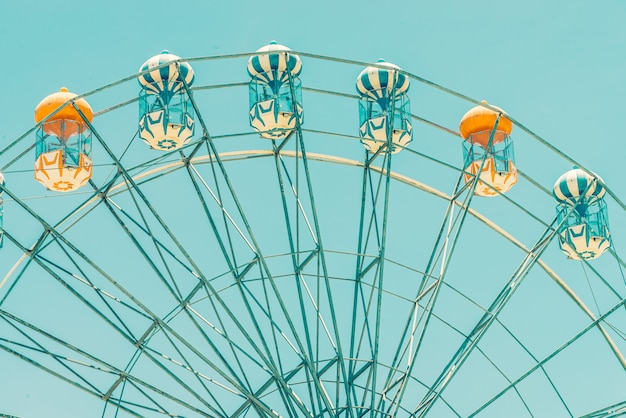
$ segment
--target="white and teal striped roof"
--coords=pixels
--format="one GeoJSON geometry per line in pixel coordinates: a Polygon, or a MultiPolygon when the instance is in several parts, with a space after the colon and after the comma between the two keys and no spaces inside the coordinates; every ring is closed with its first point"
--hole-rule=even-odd
{"type": "Polygon", "coordinates": [[[142,73],[151,69],[153,70],[138,76],[138,82],[150,92],[155,93],[173,89],[178,90],[182,88],[178,82],[184,81],[188,86],[192,86],[195,76],[192,66],[185,62],[176,62],[182,58],[166,51],[162,51],[164,52],[149,59],[140,67],[139,72],[142,73]],[[170,65],[166,65],[160,68],[156,68],[166,63],[170,62],[170,65]]]}
{"type": "Polygon", "coordinates": [[[580,203],[588,204],[594,204],[604,196],[606,189],[604,188],[602,179],[596,175],[591,175],[579,168],[575,168],[561,175],[556,182],[553,189],[553,195],[558,202],[574,206],[580,203]],[[582,196],[582,200],[577,202],[577,199],[582,196]]]}
{"type": "Polygon", "coordinates": [[[273,41],[267,45],[255,51],[261,54],[250,57],[247,68],[250,77],[255,77],[267,83],[276,80],[282,82],[287,82],[290,73],[292,77],[298,77],[302,70],[302,62],[298,55],[289,53],[290,49],[273,41]]]}
{"type": "Polygon", "coordinates": [[[364,69],[357,78],[356,83],[356,89],[362,97],[368,97],[375,100],[390,96],[394,87],[394,78],[395,80],[395,94],[400,94],[408,91],[410,84],[410,78],[399,72],[402,69],[396,65],[384,61],[380,58],[376,64],[387,68],[382,68],[371,66],[364,69]]]}

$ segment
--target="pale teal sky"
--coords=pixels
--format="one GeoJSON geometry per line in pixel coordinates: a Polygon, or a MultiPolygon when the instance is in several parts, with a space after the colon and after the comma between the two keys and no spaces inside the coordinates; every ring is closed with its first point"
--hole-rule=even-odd
{"type": "MultiPolygon", "coordinates": [[[[0,71],[5,91],[0,102],[0,149],[33,126],[33,109],[42,98],[64,86],[76,93],[84,93],[133,74],[146,59],[166,49],[185,58],[252,52],[274,39],[296,51],[371,63],[382,57],[413,74],[463,94],[504,108],[514,119],[587,168],[599,174],[619,199],[626,200],[626,185],[622,171],[626,152],[622,123],[626,109],[626,27],[626,4],[623,0],[497,1],[353,1],[267,2],[237,1],[120,1],[36,0],[24,2],[0,0],[0,46],[6,61],[0,71]]],[[[102,415],[102,401],[86,396],[0,350],[0,413],[28,418],[49,417],[89,417],[102,415]]],[[[555,374],[581,363],[580,375],[589,379],[577,389],[566,390],[575,412],[588,412],[626,399],[626,375],[608,351],[602,351],[599,362],[611,372],[602,400],[585,402],[585,389],[604,377],[593,373],[593,364],[576,360],[598,355],[583,350],[567,352],[552,365],[555,374]]],[[[540,359],[556,347],[542,344],[544,328],[535,335],[533,322],[568,321],[569,299],[553,299],[554,285],[542,288],[538,277],[510,303],[522,311],[527,303],[528,324],[518,330],[540,359]]],[[[518,166],[547,188],[571,165],[517,129],[514,133],[518,166]]],[[[417,115],[456,131],[461,116],[473,104],[447,97],[413,81],[412,111],[417,115]]],[[[460,140],[427,132],[412,143],[421,152],[441,153],[450,148],[450,164],[460,163],[460,140]]],[[[507,226],[518,229],[528,247],[540,231],[534,226],[524,227],[500,210],[500,200],[491,207],[482,200],[476,206],[507,226]]],[[[112,140],[128,132],[125,123],[137,116],[134,104],[102,120],[112,140]]],[[[626,212],[609,199],[612,232],[617,252],[626,247],[626,212]]],[[[575,289],[587,288],[583,266],[563,263],[554,242],[549,253],[575,289]]],[[[534,211],[548,210],[537,215],[548,222],[554,216],[548,199],[531,201],[536,196],[522,186],[511,196],[534,211]]],[[[238,74],[211,74],[209,65],[198,65],[197,83],[211,84],[213,80],[246,81],[245,68],[238,74]]],[[[333,73],[309,72],[304,64],[302,82],[333,83],[333,73]]],[[[456,256],[450,272],[463,276],[466,262],[477,259],[469,250],[456,256]]],[[[432,224],[438,226],[444,214],[440,204],[423,215],[411,206],[402,216],[433,216],[432,224]]],[[[586,324],[584,317],[560,327],[563,343],[586,324]]],[[[622,331],[612,334],[626,353],[626,319],[622,312],[615,325],[622,331]]],[[[0,250],[0,281],[15,261],[6,248],[0,250]]],[[[606,270],[619,285],[622,299],[626,292],[614,259],[606,270]]],[[[485,277],[500,269],[511,273],[517,264],[489,260],[499,266],[485,269],[485,277]]],[[[117,101],[106,93],[92,100],[96,111],[117,101]]],[[[44,291],[32,288],[33,296],[12,303],[34,306],[44,291]]],[[[398,259],[411,259],[403,237],[398,248],[398,259]]],[[[319,179],[320,189],[332,189],[333,173],[319,179]]],[[[500,276],[484,294],[493,296],[506,278],[500,276]]],[[[6,172],[7,186],[19,188],[20,180],[6,172]]],[[[5,227],[11,231],[11,214],[5,209],[5,227]]],[[[50,314],[32,306],[31,317],[50,314]]],[[[41,211],[54,204],[54,198],[39,204],[41,211]]],[[[73,334],[58,322],[58,335],[73,334]]],[[[578,374],[564,372],[562,384],[578,374]]],[[[356,108],[347,113],[340,118],[356,118],[356,108]]],[[[338,202],[337,207],[353,208],[350,202],[338,202]]],[[[455,323],[468,325],[459,313],[455,323]]],[[[432,245],[432,236],[418,247],[432,245]]],[[[590,307],[596,294],[587,293],[590,307]]],[[[352,84],[340,91],[354,93],[352,84]]],[[[399,163],[401,168],[410,169],[410,162],[399,163]]],[[[9,161],[0,155],[0,167],[9,161]]],[[[345,199],[340,191],[327,191],[345,199]]],[[[588,338],[602,338],[596,332],[588,338]]],[[[451,183],[444,192],[452,192],[451,183]]],[[[488,295],[480,303],[488,304],[488,295]]]]}
{"type": "MultiPolygon", "coordinates": [[[[79,93],[127,75],[138,67],[145,58],[165,48],[185,57],[253,51],[273,38],[295,50],[367,61],[383,57],[423,77],[476,98],[496,103],[562,148],[583,137],[615,136],[615,132],[598,132],[597,120],[617,120],[624,91],[621,68],[626,64],[620,50],[626,36],[620,26],[626,7],[622,1],[516,2],[488,1],[394,2],[392,8],[373,1],[347,2],[295,2],[288,6],[280,2],[225,2],[191,1],[173,18],[166,16],[171,3],[156,1],[144,4],[116,1],[100,4],[66,0],[29,2],[29,7],[3,0],[0,34],[5,54],[14,62],[4,70],[12,102],[3,106],[32,108],[43,92],[56,90],[59,84],[66,84],[79,93]],[[576,114],[575,122],[567,118],[576,114]]],[[[25,122],[7,127],[2,133],[9,138],[20,132],[25,122]]],[[[603,157],[598,147],[590,147],[594,159],[603,157]]]]}

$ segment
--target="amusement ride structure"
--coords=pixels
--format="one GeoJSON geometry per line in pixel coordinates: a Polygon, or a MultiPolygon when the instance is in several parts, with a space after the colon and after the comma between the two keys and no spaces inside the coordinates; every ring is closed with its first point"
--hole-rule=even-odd
{"type": "MultiPolygon", "coordinates": [[[[626,280],[617,231],[625,232],[626,206],[601,177],[540,137],[498,107],[466,97],[382,60],[370,64],[293,51],[274,42],[252,53],[184,59],[166,51],[147,60],[135,74],[78,96],[64,87],[35,106],[35,125],[0,149],[1,182],[0,225],[0,361],[56,378],[68,399],[91,398],[98,404],[89,416],[262,417],[482,417],[569,416],[606,417],[626,415],[626,280]]],[[[47,390],[34,382],[28,391],[47,390]]]]}

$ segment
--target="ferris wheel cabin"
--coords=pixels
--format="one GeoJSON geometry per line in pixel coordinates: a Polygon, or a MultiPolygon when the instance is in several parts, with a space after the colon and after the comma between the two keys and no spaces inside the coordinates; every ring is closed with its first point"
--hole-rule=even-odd
{"type": "Polygon", "coordinates": [[[608,225],[608,210],[603,198],[606,192],[601,178],[589,174],[579,168],[575,168],[561,175],[553,187],[553,195],[558,203],[556,208],[558,219],[559,246],[568,258],[579,260],[591,260],[597,258],[605,252],[611,245],[610,231],[608,225]]]}
{"type": "Polygon", "coordinates": [[[191,66],[185,62],[180,62],[181,58],[166,51],[147,60],[139,69],[138,81],[142,87],[139,97],[139,137],[153,149],[165,151],[178,149],[189,142],[194,132],[194,111],[188,91],[194,80],[194,72],[191,66]]]}
{"type": "Polygon", "coordinates": [[[463,167],[466,172],[464,176],[466,183],[471,182],[476,176],[478,181],[475,190],[476,195],[487,197],[495,196],[500,193],[504,194],[516,184],[518,179],[517,169],[515,165],[513,143],[510,136],[513,126],[511,120],[507,118],[505,112],[495,107],[476,106],[467,112],[463,117],[460,123],[459,130],[464,141],[463,145],[464,163],[463,167]]]}
{"type": "Polygon", "coordinates": [[[412,126],[410,120],[410,101],[407,94],[410,86],[410,78],[398,71],[400,67],[382,60],[377,61],[378,66],[370,66],[363,70],[356,79],[356,88],[360,96],[359,103],[359,134],[361,138],[361,142],[369,153],[376,154],[383,146],[387,146],[391,153],[397,153],[412,141],[412,126]]]}
{"type": "Polygon", "coordinates": [[[3,201],[2,196],[4,189],[3,189],[5,185],[5,181],[4,177],[2,173],[0,173],[0,185],[3,187],[0,187],[0,248],[2,248],[3,242],[3,201]]]}
{"type": "Polygon", "coordinates": [[[303,123],[302,91],[301,82],[299,78],[302,68],[302,63],[299,56],[291,53],[289,48],[272,41],[271,43],[257,50],[258,55],[250,57],[247,68],[251,80],[249,84],[249,119],[251,127],[259,133],[261,137],[269,139],[281,139],[286,137],[303,123]]]}
{"type": "Polygon", "coordinates": [[[36,160],[34,168],[35,179],[49,189],[55,191],[63,192],[75,190],[84,185],[92,177],[91,144],[91,131],[88,124],[93,120],[93,112],[87,101],[81,98],[75,99],[76,95],[70,92],[65,88],[61,88],[59,92],[53,93],[42,100],[35,109],[35,123],[41,123],[36,134],[36,160]]]}

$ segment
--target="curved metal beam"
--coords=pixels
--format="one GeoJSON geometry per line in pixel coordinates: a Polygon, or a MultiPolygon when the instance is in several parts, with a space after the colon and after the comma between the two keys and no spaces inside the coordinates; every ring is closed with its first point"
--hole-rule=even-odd
{"type": "MultiPolygon", "coordinates": [[[[537,263],[593,322],[598,320],[581,299],[545,261],[539,259],[537,263]]],[[[527,254],[531,251],[511,234],[490,219],[473,208],[467,208],[468,213],[500,235],[527,254]]],[[[451,196],[433,187],[405,175],[393,171],[388,175],[395,180],[450,202],[451,196]]],[[[273,150],[243,150],[220,153],[219,156],[223,162],[263,157],[270,157],[274,155],[273,150]]],[[[307,153],[308,160],[364,168],[364,162],[341,157],[317,153],[307,153]]],[[[185,161],[175,161],[144,172],[133,177],[134,182],[139,183],[143,180],[148,180],[154,175],[169,171],[174,171],[185,167],[185,161]]],[[[626,371],[626,359],[601,323],[597,322],[596,326],[602,334],[621,365],[626,371]]],[[[22,256],[0,282],[0,286],[5,284],[18,267],[26,258],[22,256]]],[[[126,182],[121,182],[109,189],[109,194],[113,195],[123,192],[128,186],[126,182]]],[[[195,157],[190,161],[194,164],[210,164],[215,161],[209,156],[203,156],[195,157]]],[[[75,215],[101,200],[100,196],[95,196],[75,211],[75,215]]],[[[299,152],[282,150],[279,155],[290,158],[300,158],[299,152]]],[[[385,174],[385,169],[377,166],[370,166],[371,170],[385,174]]],[[[63,228],[63,224],[56,227],[60,232],[63,228]]],[[[71,216],[64,220],[70,224],[71,216]]],[[[461,202],[456,202],[457,205],[462,206],[461,202]]]]}

